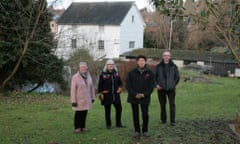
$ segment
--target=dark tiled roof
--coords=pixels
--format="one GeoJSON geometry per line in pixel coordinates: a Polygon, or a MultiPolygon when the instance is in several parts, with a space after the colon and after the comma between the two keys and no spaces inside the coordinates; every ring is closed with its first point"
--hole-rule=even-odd
{"type": "Polygon", "coordinates": [[[92,3],[72,3],[70,6],[61,17],[58,22],[58,24],[88,24],[107,25],[117,25],[121,24],[122,21],[130,9],[133,4],[133,2],[96,2],[92,3]]]}

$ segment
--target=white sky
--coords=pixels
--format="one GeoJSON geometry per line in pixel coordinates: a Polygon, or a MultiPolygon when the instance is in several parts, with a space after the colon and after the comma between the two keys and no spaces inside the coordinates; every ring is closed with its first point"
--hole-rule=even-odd
{"type": "Polygon", "coordinates": [[[69,5],[73,2],[95,2],[110,1],[135,1],[138,8],[141,9],[145,7],[149,7],[149,1],[151,0],[46,0],[48,1],[48,5],[53,5],[54,8],[59,8],[57,9],[65,8],[65,9],[69,7],[69,5]]]}

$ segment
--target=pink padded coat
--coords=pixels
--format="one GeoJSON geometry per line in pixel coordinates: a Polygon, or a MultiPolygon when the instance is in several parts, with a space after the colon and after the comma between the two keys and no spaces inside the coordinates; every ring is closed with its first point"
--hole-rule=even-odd
{"type": "Polygon", "coordinates": [[[72,107],[72,109],[76,111],[89,110],[92,106],[92,100],[95,100],[95,90],[93,82],[91,77],[89,73],[87,73],[87,86],[84,80],[81,75],[80,75],[78,71],[77,73],[73,75],[71,83],[71,102],[73,103],[77,103],[77,107],[72,107]]]}

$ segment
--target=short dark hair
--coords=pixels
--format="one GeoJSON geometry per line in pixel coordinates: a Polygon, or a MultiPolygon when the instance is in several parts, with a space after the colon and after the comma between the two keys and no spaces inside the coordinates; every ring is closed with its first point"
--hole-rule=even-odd
{"type": "Polygon", "coordinates": [[[136,58],[137,62],[140,58],[143,58],[146,62],[147,60],[146,56],[142,55],[138,55],[136,58]]]}

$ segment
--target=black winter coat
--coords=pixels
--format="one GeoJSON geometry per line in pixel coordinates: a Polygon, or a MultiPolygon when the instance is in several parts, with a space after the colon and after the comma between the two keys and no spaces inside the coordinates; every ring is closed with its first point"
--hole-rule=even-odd
{"type": "Polygon", "coordinates": [[[143,71],[142,75],[138,69],[137,67],[128,73],[128,75],[126,83],[126,88],[128,91],[128,97],[127,101],[130,103],[135,104],[149,104],[150,102],[151,93],[153,92],[154,84],[154,75],[152,71],[150,69],[146,68],[144,72],[143,71]],[[137,93],[142,93],[144,94],[144,98],[140,99],[136,99],[135,97],[137,93]]]}
{"type": "Polygon", "coordinates": [[[163,88],[163,90],[175,90],[176,86],[178,83],[180,78],[179,76],[179,72],[177,67],[172,61],[171,59],[168,65],[164,64],[163,59],[156,67],[156,84],[157,84],[163,88]]]}
{"type": "Polygon", "coordinates": [[[120,94],[118,93],[117,92],[118,88],[122,88],[122,82],[119,73],[114,70],[113,72],[102,72],[99,78],[98,89],[98,93],[103,93],[101,92],[105,90],[109,91],[108,93],[104,94],[104,98],[102,102],[101,103],[102,105],[115,104],[121,104],[120,94]]]}

